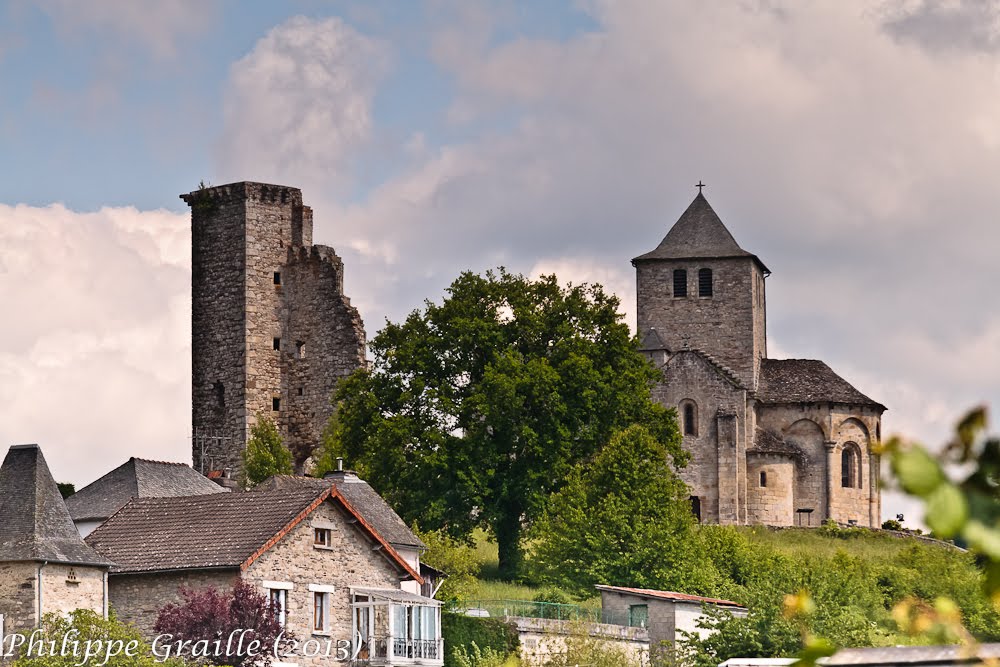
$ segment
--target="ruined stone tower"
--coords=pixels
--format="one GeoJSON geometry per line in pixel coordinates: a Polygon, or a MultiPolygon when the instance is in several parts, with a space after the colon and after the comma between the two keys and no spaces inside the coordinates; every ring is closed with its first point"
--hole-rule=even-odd
{"type": "Polygon", "coordinates": [[[360,315],[343,293],[343,263],[332,248],[312,244],[312,212],[296,188],[248,181],[200,189],[180,196],[192,210],[192,384],[193,466],[201,472],[229,469],[237,473],[250,429],[259,413],[274,419],[300,467],[319,441],[323,429],[333,410],[329,400],[338,380],[365,363],[365,333],[360,315]]]}

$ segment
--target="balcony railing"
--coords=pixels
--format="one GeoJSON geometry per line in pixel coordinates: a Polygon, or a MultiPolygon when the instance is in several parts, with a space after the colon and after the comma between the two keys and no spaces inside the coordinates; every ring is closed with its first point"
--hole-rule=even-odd
{"type": "Polygon", "coordinates": [[[389,665],[404,664],[411,661],[421,661],[429,664],[433,662],[443,665],[443,639],[415,639],[391,637],[370,637],[363,646],[357,657],[356,664],[363,665],[389,665]]]}

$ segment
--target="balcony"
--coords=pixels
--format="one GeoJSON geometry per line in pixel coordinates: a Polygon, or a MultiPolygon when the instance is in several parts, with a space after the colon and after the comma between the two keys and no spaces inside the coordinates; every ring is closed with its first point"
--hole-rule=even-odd
{"type": "Polygon", "coordinates": [[[396,589],[352,588],[355,647],[355,659],[351,664],[359,667],[364,666],[380,667],[413,666],[441,667],[444,662],[444,646],[440,630],[440,601],[396,589]]]}
{"type": "Polygon", "coordinates": [[[362,643],[355,660],[351,665],[364,666],[417,665],[443,665],[444,649],[442,639],[431,639],[427,640],[389,637],[371,637],[362,643]]]}

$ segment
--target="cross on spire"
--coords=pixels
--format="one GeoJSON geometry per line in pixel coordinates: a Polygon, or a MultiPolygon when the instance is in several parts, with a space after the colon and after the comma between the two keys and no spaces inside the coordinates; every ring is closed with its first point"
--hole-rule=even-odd
{"type": "Polygon", "coordinates": [[[699,182],[695,185],[697,186],[699,190],[699,194],[703,193],[702,192],[702,188],[706,186],[700,179],[699,182]]]}

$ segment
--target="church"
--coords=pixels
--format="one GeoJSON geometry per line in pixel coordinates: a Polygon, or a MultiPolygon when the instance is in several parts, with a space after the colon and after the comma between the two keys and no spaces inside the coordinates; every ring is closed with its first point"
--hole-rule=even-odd
{"type": "Polygon", "coordinates": [[[874,451],[881,438],[881,416],[886,407],[862,393],[821,361],[809,359],[772,359],[767,357],[765,279],[771,274],[759,257],[741,248],[699,189],[699,193],[655,249],[632,259],[637,281],[637,327],[643,353],[664,373],[653,398],[676,410],[685,448],[691,454],[690,464],[679,473],[691,490],[692,510],[705,523],[817,526],[830,519],[843,524],[880,527],[879,457],[874,451]]]}

